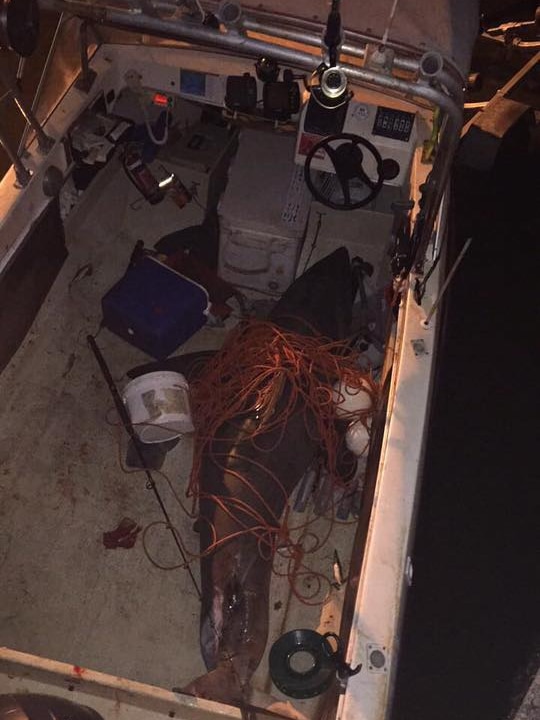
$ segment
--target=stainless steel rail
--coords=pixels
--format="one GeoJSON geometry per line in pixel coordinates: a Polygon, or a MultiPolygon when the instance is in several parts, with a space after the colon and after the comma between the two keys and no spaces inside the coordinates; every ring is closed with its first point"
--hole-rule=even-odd
{"type": "Polygon", "coordinates": [[[12,150],[10,145],[6,138],[2,134],[0,129],[0,144],[9,158],[14,168],[18,187],[25,187],[31,179],[31,173],[24,165],[18,156],[17,153],[12,150]]]}
{"type": "MultiPolygon", "coordinates": [[[[65,18],[64,14],[61,14],[58,21],[48,52],[34,96],[31,106],[32,113],[35,113],[40,99],[45,79],[55,52],[61,26],[65,18]]],[[[18,147],[18,156],[24,151],[31,127],[30,123],[27,122],[24,128],[18,147]]]]}
{"type": "Polygon", "coordinates": [[[39,151],[43,154],[47,154],[54,143],[53,139],[46,135],[31,109],[26,103],[15,83],[13,83],[3,68],[0,65],[0,80],[15,103],[23,116],[36,133],[39,151]]]}
{"type": "MultiPolygon", "coordinates": [[[[96,23],[170,39],[186,41],[203,47],[228,50],[240,55],[256,58],[270,53],[275,60],[312,73],[320,65],[321,55],[246,36],[235,30],[223,32],[201,24],[174,17],[163,18],[153,15],[107,6],[93,6],[85,3],[62,0],[39,0],[42,7],[61,12],[68,12],[96,23]]],[[[440,108],[445,117],[439,147],[427,190],[422,234],[419,247],[425,248],[430,239],[453,155],[458,142],[462,121],[462,88],[453,80],[449,83],[443,65],[435,77],[422,77],[422,59],[397,58],[403,69],[418,70],[418,78],[407,80],[367,68],[345,63],[340,66],[352,82],[373,87],[378,87],[407,99],[427,101],[430,106],[440,108]],[[443,87],[443,80],[450,85],[443,87]]],[[[244,19],[245,27],[257,28],[281,39],[306,38],[301,30],[292,29],[290,24],[284,28],[244,19]]],[[[360,58],[366,48],[348,46],[360,58]]],[[[308,44],[317,47],[313,35],[308,33],[310,40],[308,44]]]]}

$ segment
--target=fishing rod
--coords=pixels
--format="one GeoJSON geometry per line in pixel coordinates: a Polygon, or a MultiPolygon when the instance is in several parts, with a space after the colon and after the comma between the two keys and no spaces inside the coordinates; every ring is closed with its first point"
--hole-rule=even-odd
{"type": "Polygon", "coordinates": [[[200,600],[202,599],[201,591],[190,567],[186,556],[159,491],[154,480],[143,452],[142,442],[137,435],[104,357],[99,348],[93,335],[87,335],[87,341],[95,357],[112,396],[121,421],[134,446],[140,464],[147,477],[147,488],[152,490],[161,509],[167,527],[170,531],[200,600]]]}

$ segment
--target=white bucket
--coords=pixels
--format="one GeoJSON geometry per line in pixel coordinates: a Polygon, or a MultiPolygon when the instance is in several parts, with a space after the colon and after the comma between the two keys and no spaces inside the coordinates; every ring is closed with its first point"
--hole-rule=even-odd
{"type": "Polygon", "coordinates": [[[127,408],[131,421],[140,440],[145,443],[157,443],[176,438],[185,433],[193,432],[194,428],[189,404],[188,383],[182,374],[169,371],[157,371],[140,376],[131,381],[125,388],[123,394],[123,401],[127,408]]]}

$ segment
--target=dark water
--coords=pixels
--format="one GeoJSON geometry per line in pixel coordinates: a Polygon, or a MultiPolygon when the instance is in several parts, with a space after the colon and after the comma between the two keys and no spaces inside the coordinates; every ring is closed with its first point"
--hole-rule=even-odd
{"type": "Polygon", "coordinates": [[[393,720],[503,720],[523,693],[540,651],[540,339],[540,152],[513,151],[490,175],[454,172],[453,255],[470,234],[474,239],[449,291],[437,386],[430,429],[414,559],[414,582],[409,596],[393,720]]]}

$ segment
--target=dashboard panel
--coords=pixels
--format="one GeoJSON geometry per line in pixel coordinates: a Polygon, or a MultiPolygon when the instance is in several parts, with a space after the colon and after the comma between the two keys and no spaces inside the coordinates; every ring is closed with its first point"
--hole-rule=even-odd
{"type": "MultiPolygon", "coordinates": [[[[393,160],[393,171],[385,180],[385,185],[400,187],[407,185],[413,155],[418,143],[419,118],[416,113],[410,111],[410,105],[405,109],[385,105],[382,96],[367,93],[368,102],[356,98],[333,111],[317,106],[313,99],[305,102],[299,114],[294,114],[291,119],[298,127],[295,155],[295,164],[304,165],[306,156],[311,148],[324,137],[342,132],[358,135],[370,141],[380,152],[384,160],[393,160]]],[[[170,81],[165,89],[170,95],[224,109],[228,75],[211,73],[201,69],[169,67],[170,81]]],[[[313,159],[312,169],[333,172],[333,167],[323,150],[320,156],[313,159]]],[[[158,88],[157,78],[145,68],[143,84],[150,88],[158,88]]],[[[371,177],[375,176],[375,160],[366,151],[364,168],[371,177]]],[[[262,98],[264,84],[256,78],[257,98],[262,98]]]]}
{"type": "MultiPolygon", "coordinates": [[[[306,157],[313,146],[329,135],[344,133],[358,135],[372,143],[379,151],[384,161],[393,160],[394,176],[386,178],[385,185],[402,186],[408,181],[410,167],[417,142],[417,122],[415,113],[399,109],[352,100],[346,105],[331,112],[314,107],[313,101],[306,103],[301,113],[296,148],[295,162],[300,165],[304,165],[306,157]]],[[[333,166],[323,149],[313,158],[312,169],[333,173],[333,166]]],[[[371,154],[365,152],[365,168],[370,178],[375,176],[375,161],[371,154]]]]}

